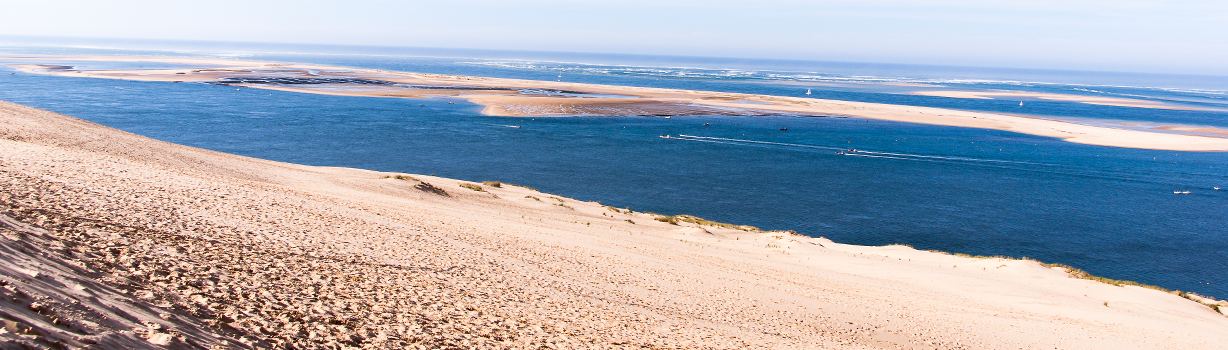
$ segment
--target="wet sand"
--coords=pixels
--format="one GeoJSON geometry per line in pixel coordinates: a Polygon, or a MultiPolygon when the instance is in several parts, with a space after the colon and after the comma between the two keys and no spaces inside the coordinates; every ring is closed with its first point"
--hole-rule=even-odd
{"type": "Polygon", "coordinates": [[[0,345],[136,348],[360,347],[379,348],[825,348],[858,349],[939,348],[1217,349],[1228,343],[1228,318],[1209,304],[1228,312],[1228,303],[1134,286],[1118,286],[1072,276],[1065,269],[1025,260],[955,256],[898,246],[873,247],[839,244],[829,240],[611,208],[507,184],[478,184],[437,177],[290,164],[243,157],[161,142],[57,114],[0,102],[0,303],[0,345]]]}
{"type": "Polygon", "coordinates": [[[403,98],[449,97],[465,99],[484,106],[483,112],[490,115],[513,116],[580,115],[795,115],[840,116],[922,124],[1001,130],[1054,138],[1077,143],[1103,146],[1182,151],[1228,151],[1228,138],[1214,137],[1214,132],[1197,135],[1086,125],[1068,121],[1013,115],[923,107],[792,97],[528,80],[427,74],[356,68],[286,63],[159,57],[57,57],[6,57],[4,61],[25,63],[12,65],[25,72],[66,76],[151,81],[204,82],[243,87],[320,94],[403,98]],[[77,70],[47,66],[75,60],[90,60],[124,62],[144,61],[183,64],[212,65],[208,68],[132,70],[77,70]],[[574,96],[564,97],[521,93],[525,90],[566,91],[574,96]],[[353,83],[334,83],[338,79],[357,81],[353,83]]]}

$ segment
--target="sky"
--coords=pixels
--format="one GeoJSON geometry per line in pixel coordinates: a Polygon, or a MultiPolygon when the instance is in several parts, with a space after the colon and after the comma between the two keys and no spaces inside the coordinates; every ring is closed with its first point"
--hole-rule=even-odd
{"type": "Polygon", "coordinates": [[[747,1],[657,0],[597,1],[531,0],[521,1],[471,0],[425,1],[362,0],[327,1],[245,0],[180,1],[176,0],[5,0],[0,2],[0,35],[335,44],[675,55],[1065,69],[1228,75],[1228,1],[1156,0],[841,0],[761,0],[747,1]]]}

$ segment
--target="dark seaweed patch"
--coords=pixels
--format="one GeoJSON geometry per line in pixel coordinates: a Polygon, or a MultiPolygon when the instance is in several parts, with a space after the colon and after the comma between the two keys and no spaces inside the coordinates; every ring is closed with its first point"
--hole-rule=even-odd
{"type": "Polygon", "coordinates": [[[515,89],[506,88],[484,87],[456,86],[427,85],[426,85],[397,84],[398,86],[407,88],[418,89],[443,90],[467,90],[471,91],[475,90],[494,91],[512,91],[515,89]]]}
{"type": "Polygon", "coordinates": [[[357,78],[307,78],[285,77],[226,77],[217,80],[215,83],[224,85],[235,84],[257,84],[280,85],[307,85],[330,84],[382,85],[383,86],[397,84],[389,81],[357,78]]]}

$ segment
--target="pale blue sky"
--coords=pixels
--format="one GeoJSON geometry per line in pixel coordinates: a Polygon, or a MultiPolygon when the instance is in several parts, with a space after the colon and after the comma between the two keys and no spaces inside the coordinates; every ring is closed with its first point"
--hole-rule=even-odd
{"type": "Polygon", "coordinates": [[[1054,0],[835,0],[831,1],[757,0],[753,1],[687,0],[572,1],[552,0],[504,1],[402,1],[380,0],[315,1],[248,1],[230,0],[196,1],[153,0],[103,1],[7,0],[0,4],[0,35],[67,36],[374,45],[661,54],[1020,67],[1228,74],[1228,1],[1054,0]]]}

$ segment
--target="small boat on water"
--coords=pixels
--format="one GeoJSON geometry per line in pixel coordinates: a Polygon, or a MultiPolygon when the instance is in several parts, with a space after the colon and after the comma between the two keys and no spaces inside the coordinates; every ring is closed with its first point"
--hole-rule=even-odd
{"type": "Polygon", "coordinates": [[[805,93],[805,95],[810,96],[808,95],[812,95],[812,93],[811,89],[808,88],[805,93]]]}
{"type": "Polygon", "coordinates": [[[1024,102],[1023,101],[1019,101],[1019,102],[1018,106],[1021,107],[1025,106],[1024,105],[1024,102]]]}
{"type": "Polygon", "coordinates": [[[1188,195],[1192,193],[1191,191],[1187,190],[1177,190],[1172,192],[1174,193],[1172,194],[1179,195],[1188,195]]]}
{"type": "Polygon", "coordinates": [[[665,139],[671,139],[672,137],[670,135],[666,134],[664,135],[657,136],[660,138],[665,139]]]}
{"type": "Polygon", "coordinates": [[[1211,188],[1216,191],[1220,191],[1222,188],[1219,186],[1214,186],[1211,188]]]}

